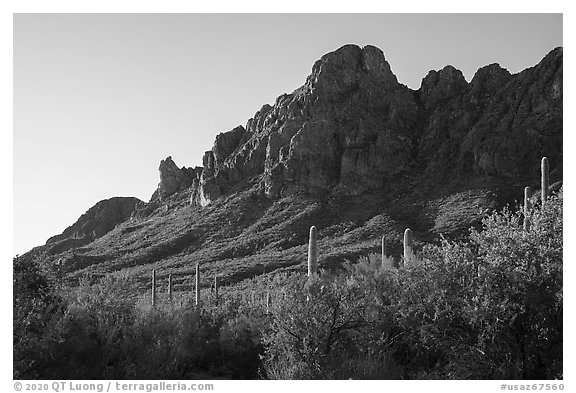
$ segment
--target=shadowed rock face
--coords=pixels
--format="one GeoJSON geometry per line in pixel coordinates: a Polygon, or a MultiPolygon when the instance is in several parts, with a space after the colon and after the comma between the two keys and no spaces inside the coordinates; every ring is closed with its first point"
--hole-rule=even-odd
{"type": "Polygon", "coordinates": [[[562,157],[562,48],[554,49],[536,66],[514,75],[495,63],[479,69],[470,83],[466,82],[461,72],[450,65],[428,73],[417,92],[398,82],[381,50],[372,46],[347,45],[324,56],[315,63],[304,85],[290,94],[281,95],[273,105],[264,105],[247,123],[217,137],[212,150],[205,153],[202,168],[179,170],[172,161],[165,163],[165,174],[158,189],[159,198],[189,187],[192,204],[207,205],[222,195],[250,183],[258,183],[263,193],[272,198],[300,191],[312,194],[358,195],[373,190],[392,191],[394,181],[400,177],[418,175],[431,184],[459,179],[488,176],[505,179],[520,179],[536,174],[540,156],[548,156],[561,173],[562,157]]]}
{"type": "Polygon", "coordinates": [[[381,187],[388,176],[399,172],[407,166],[411,157],[413,128],[418,119],[417,112],[418,108],[413,93],[406,86],[399,84],[382,52],[373,46],[362,47],[347,45],[317,61],[304,85],[292,93],[280,96],[273,106],[265,105],[248,122],[245,128],[233,130],[240,144],[234,148],[220,148],[220,142],[226,138],[217,138],[214,148],[204,156],[204,169],[198,191],[193,193],[195,202],[205,205],[226,192],[242,179],[259,177],[265,194],[271,197],[300,190],[318,194],[330,190],[354,195],[367,189],[381,187]],[[222,161],[212,158],[218,151],[234,151],[222,161]]]}
{"type": "MultiPolygon", "coordinates": [[[[54,244],[69,239],[76,239],[85,244],[93,240],[102,236],[112,230],[117,225],[129,219],[131,215],[135,210],[137,205],[144,203],[137,198],[129,197],[114,197],[99,202],[82,215],[75,223],[64,230],[62,234],[51,237],[45,244],[54,244]]],[[[72,242],[70,247],[65,247],[66,249],[78,246],[72,242]]]]}
{"type": "Polygon", "coordinates": [[[422,102],[425,109],[434,109],[439,103],[459,96],[468,89],[468,84],[460,71],[451,66],[447,66],[439,71],[430,71],[426,77],[422,80],[421,87],[419,90],[422,102]]]}
{"type": "Polygon", "coordinates": [[[562,48],[553,51],[537,65],[509,78],[496,68],[489,70],[489,77],[484,83],[472,81],[473,87],[482,86],[485,92],[493,93],[481,99],[469,92],[465,99],[471,103],[477,100],[481,108],[477,113],[478,119],[474,124],[470,124],[469,129],[461,144],[461,157],[473,157],[472,171],[477,174],[489,175],[511,179],[537,175],[539,168],[534,163],[537,158],[544,156],[553,157],[554,166],[561,169],[562,161],[562,77],[563,71],[562,48]]]}

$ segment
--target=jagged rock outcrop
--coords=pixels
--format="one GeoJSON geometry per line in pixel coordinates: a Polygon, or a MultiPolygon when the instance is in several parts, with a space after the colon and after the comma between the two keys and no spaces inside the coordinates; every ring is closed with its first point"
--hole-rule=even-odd
{"type": "Polygon", "coordinates": [[[222,133],[216,136],[216,138],[212,152],[214,156],[214,166],[218,166],[223,165],[225,161],[236,149],[241,143],[245,141],[244,138],[246,135],[246,131],[244,127],[239,126],[226,133],[222,133]]]}
{"type": "Polygon", "coordinates": [[[157,189],[151,197],[150,201],[161,200],[174,193],[188,188],[193,185],[194,180],[198,179],[202,171],[202,167],[190,168],[183,167],[179,169],[170,156],[161,161],[159,166],[160,182],[157,189]]]}
{"type": "Polygon", "coordinates": [[[191,185],[191,203],[204,206],[232,190],[251,184],[259,184],[263,193],[271,198],[301,190],[311,194],[334,193],[354,196],[374,189],[392,193],[398,178],[421,175],[423,181],[437,184],[456,178],[491,176],[506,179],[518,179],[533,175],[538,169],[527,164],[547,155],[561,172],[562,150],[562,48],[555,49],[536,66],[514,75],[494,63],[479,70],[469,84],[460,71],[451,66],[430,73],[423,79],[420,89],[414,91],[398,82],[381,50],[372,46],[347,45],[324,56],[315,63],[304,85],[292,93],[279,96],[273,105],[264,105],[247,123],[217,137],[212,150],[205,153],[202,168],[192,174],[175,178],[170,187],[165,186],[165,195],[191,185]]]}
{"type": "Polygon", "coordinates": [[[492,96],[512,78],[512,75],[498,64],[494,63],[479,69],[475,74],[470,84],[469,100],[471,104],[481,106],[487,102],[492,96]]]}
{"type": "Polygon", "coordinates": [[[557,48],[548,54],[538,65],[513,75],[495,63],[479,69],[465,89],[460,78],[458,83],[450,82],[438,86],[437,91],[429,90],[430,83],[425,79],[419,92],[423,105],[427,110],[427,123],[423,130],[418,147],[418,161],[426,163],[426,176],[435,181],[447,181],[449,177],[488,176],[510,180],[534,177],[539,169],[534,163],[542,156],[554,156],[555,167],[562,170],[562,48],[557,48]],[[456,94],[445,94],[448,86],[460,85],[456,94]]]}
{"type": "Polygon", "coordinates": [[[445,100],[459,96],[468,88],[468,84],[465,79],[461,71],[457,70],[452,66],[447,66],[439,71],[430,71],[426,77],[422,80],[421,87],[419,90],[421,98],[425,108],[428,110],[437,106],[440,101],[445,100]]]}
{"type": "Polygon", "coordinates": [[[493,95],[484,101],[483,109],[462,142],[461,149],[462,157],[473,157],[472,169],[474,173],[509,178],[518,178],[536,175],[540,169],[532,163],[536,158],[543,156],[551,157],[555,168],[561,168],[562,162],[562,86],[563,72],[562,49],[558,48],[545,57],[537,66],[528,69],[508,79],[506,83],[493,91],[493,95]]]}
{"type": "Polygon", "coordinates": [[[54,236],[47,240],[46,245],[51,245],[50,252],[57,253],[86,244],[104,235],[116,227],[115,226],[129,219],[137,206],[144,203],[137,198],[131,197],[115,197],[98,202],[85,213],[72,225],[67,228],[59,235],[54,236]]]}
{"type": "Polygon", "coordinates": [[[415,124],[418,120],[418,107],[410,89],[398,82],[380,49],[370,46],[363,48],[353,45],[348,45],[326,55],[316,62],[304,85],[292,93],[281,95],[273,106],[264,105],[247,124],[243,133],[241,126],[231,132],[239,144],[235,147],[220,148],[222,138],[218,138],[212,151],[205,154],[203,162],[204,168],[195,200],[203,206],[224,193],[241,180],[261,176],[264,193],[272,198],[282,192],[290,192],[300,189],[313,193],[325,192],[332,189],[349,194],[383,186],[387,177],[396,174],[409,165],[412,153],[412,138],[415,124]],[[220,151],[234,152],[221,160],[216,157],[220,151]]]}
{"type": "Polygon", "coordinates": [[[227,158],[240,146],[246,141],[247,133],[245,127],[239,126],[230,131],[217,135],[212,150],[205,152],[203,159],[203,169],[199,174],[192,187],[191,198],[191,203],[198,203],[204,206],[228,191],[229,185],[237,183],[243,177],[242,168],[235,162],[227,162],[227,158]]]}

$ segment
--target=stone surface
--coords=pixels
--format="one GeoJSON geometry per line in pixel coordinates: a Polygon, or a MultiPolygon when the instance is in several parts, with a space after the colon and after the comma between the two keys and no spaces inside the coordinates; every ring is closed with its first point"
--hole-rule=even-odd
{"type": "Polygon", "coordinates": [[[104,235],[116,227],[115,226],[129,219],[132,213],[138,205],[143,204],[143,202],[137,198],[129,197],[114,197],[99,202],[82,215],[75,223],[64,230],[62,234],[51,237],[45,244],[51,244],[61,242],[68,239],[76,239],[74,247],[79,242],[85,244],[104,235]]]}
{"type": "MultiPolygon", "coordinates": [[[[562,86],[563,72],[562,49],[558,48],[545,57],[537,66],[528,69],[512,77],[504,84],[494,83],[493,94],[484,101],[476,122],[470,125],[469,130],[461,145],[462,160],[467,156],[472,160],[472,171],[477,174],[489,175],[507,178],[520,178],[537,174],[539,170],[538,165],[532,164],[543,156],[552,157],[554,168],[562,168],[562,86]]],[[[466,99],[473,101],[469,94],[466,99]]]]}
{"type": "Polygon", "coordinates": [[[187,167],[178,168],[170,156],[161,161],[159,166],[160,182],[150,201],[162,200],[176,192],[189,188],[198,177],[202,171],[202,167],[192,168],[185,168],[187,167]]]}
{"type": "Polygon", "coordinates": [[[273,106],[264,105],[247,124],[237,146],[220,149],[218,137],[212,152],[207,152],[204,158],[204,169],[199,187],[197,201],[203,206],[225,193],[242,179],[261,176],[265,194],[273,198],[280,193],[301,190],[312,193],[321,193],[332,189],[347,193],[358,193],[370,188],[382,186],[387,175],[394,174],[406,166],[411,154],[412,145],[410,140],[418,108],[412,92],[404,85],[399,84],[380,49],[370,46],[363,48],[353,45],[348,45],[324,56],[314,64],[311,74],[304,85],[292,93],[281,95],[273,106]],[[228,152],[234,150],[234,154],[224,154],[225,160],[215,159],[222,150],[228,152]]]}
{"type": "Polygon", "coordinates": [[[393,193],[399,179],[420,174],[425,182],[438,184],[456,179],[488,176],[506,179],[520,179],[533,175],[538,168],[529,165],[545,154],[561,172],[562,161],[562,48],[554,49],[536,66],[514,75],[495,63],[479,69],[469,84],[460,71],[451,66],[427,74],[417,92],[399,83],[381,50],[372,46],[347,45],[324,56],[315,63],[304,85],[292,93],[279,96],[273,105],[264,105],[247,123],[217,137],[212,150],[204,153],[203,170],[194,172],[194,180],[186,176],[174,176],[175,164],[164,182],[165,195],[191,185],[191,203],[205,206],[216,199],[250,183],[259,183],[264,194],[271,198],[299,191],[314,194],[356,195],[375,190],[393,193]]]}
{"type": "Polygon", "coordinates": [[[426,109],[431,109],[438,105],[441,101],[450,99],[458,96],[468,89],[468,85],[461,71],[457,70],[452,66],[447,66],[439,71],[430,71],[427,76],[423,79],[419,90],[422,101],[426,109]]]}

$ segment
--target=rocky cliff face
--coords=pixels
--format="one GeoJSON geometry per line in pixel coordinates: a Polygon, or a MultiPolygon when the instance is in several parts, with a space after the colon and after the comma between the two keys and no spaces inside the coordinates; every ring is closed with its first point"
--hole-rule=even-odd
{"type": "Polygon", "coordinates": [[[78,247],[91,242],[95,239],[100,237],[112,230],[117,225],[129,219],[131,215],[135,210],[138,205],[143,204],[139,199],[131,197],[116,197],[100,201],[85,213],[72,225],[67,228],[59,235],[54,236],[47,240],[46,244],[51,246],[52,252],[61,252],[74,247],[78,247]]]}
{"type": "Polygon", "coordinates": [[[418,148],[419,159],[427,164],[428,177],[444,179],[448,176],[491,176],[504,179],[521,179],[536,176],[540,168],[535,164],[540,156],[547,156],[555,162],[555,167],[561,171],[562,161],[562,83],[563,73],[562,48],[557,48],[548,54],[538,65],[515,75],[495,64],[480,68],[468,85],[458,73],[451,72],[451,76],[439,77],[427,75],[419,91],[421,101],[426,109],[426,125],[422,131],[418,148]]]}
{"type": "Polygon", "coordinates": [[[452,179],[488,176],[505,179],[518,179],[535,175],[538,165],[530,165],[546,154],[561,172],[562,156],[562,48],[555,49],[536,66],[514,75],[495,64],[481,68],[469,84],[458,70],[451,66],[430,73],[423,79],[420,89],[414,91],[398,82],[381,50],[372,46],[348,45],[324,56],[315,63],[304,85],[291,94],[280,95],[272,106],[264,105],[247,123],[217,137],[212,150],[204,153],[202,169],[178,168],[169,158],[160,165],[161,181],[155,197],[160,199],[188,187],[192,203],[205,206],[224,194],[248,184],[258,184],[264,194],[271,198],[299,191],[314,194],[356,195],[375,190],[390,191],[399,177],[420,175],[425,182],[446,182],[452,179]]]}
{"type": "Polygon", "coordinates": [[[418,107],[412,91],[398,82],[380,49],[370,46],[363,48],[349,45],[325,56],[316,63],[304,86],[292,93],[279,96],[274,105],[264,105],[247,124],[218,137],[212,150],[204,155],[204,167],[198,187],[192,191],[192,202],[205,206],[243,180],[259,178],[264,193],[270,198],[302,189],[313,194],[331,190],[348,194],[358,194],[368,189],[382,187],[388,177],[396,174],[407,168],[412,157],[414,130],[419,120],[418,107]]]}
{"type": "Polygon", "coordinates": [[[187,167],[178,168],[170,156],[161,161],[159,166],[160,182],[157,189],[152,196],[151,201],[161,200],[174,193],[188,188],[199,178],[202,171],[202,167],[192,168],[185,168],[187,167]]]}

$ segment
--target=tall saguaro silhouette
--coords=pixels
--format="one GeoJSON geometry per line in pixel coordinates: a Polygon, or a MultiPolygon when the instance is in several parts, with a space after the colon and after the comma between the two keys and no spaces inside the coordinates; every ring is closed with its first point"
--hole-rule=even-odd
{"type": "Polygon", "coordinates": [[[152,278],[151,297],[151,301],[152,307],[155,307],[156,305],[156,272],[154,268],[152,271],[152,278]]]}
{"type": "Polygon", "coordinates": [[[546,200],[549,194],[549,165],[547,157],[543,157],[541,163],[541,193],[542,205],[544,206],[546,200]]]}
{"type": "Polygon", "coordinates": [[[200,295],[200,263],[197,263],[196,266],[195,285],[195,303],[197,306],[200,305],[201,300],[200,295]]]}
{"type": "Polygon", "coordinates": [[[404,240],[403,244],[404,248],[404,264],[409,264],[411,263],[414,256],[413,249],[413,237],[412,232],[410,228],[406,228],[404,234],[404,240]]]}
{"type": "Polygon", "coordinates": [[[385,265],[387,249],[387,241],[385,237],[386,236],[382,236],[381,241],[381,264],[384,269],[385,265]]]}
{"type": "Polygon", "coordinates": [[[308,278],[317,273],[318,265],[317,259],[318,255],[317,244],[317,230],[315,226],[311,226],[309,236],[308,260],[308,278]]]}

